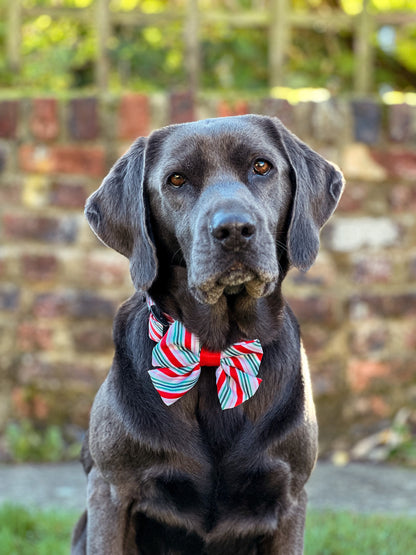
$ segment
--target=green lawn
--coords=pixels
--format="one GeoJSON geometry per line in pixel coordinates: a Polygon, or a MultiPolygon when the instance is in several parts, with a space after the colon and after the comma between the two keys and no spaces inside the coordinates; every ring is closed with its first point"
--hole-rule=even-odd
{"type": "MultiPolygon", "coordinates": [[[[328,512],[308,511],[305,547],[305,555],[411,555],[416,553],[416,518],[400,518],[360,515],[342,512],[336,513],[328,512]]],[[[0,555],[65,555],[69,553],[70,534],[78,515],[70,512],[29,510],[15,505],[3,505],[0,509],[0,555]]]]}

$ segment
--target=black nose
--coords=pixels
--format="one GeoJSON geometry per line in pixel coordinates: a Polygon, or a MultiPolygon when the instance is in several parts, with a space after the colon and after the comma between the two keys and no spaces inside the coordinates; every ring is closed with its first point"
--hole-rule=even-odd
{"type": "Polygon", "coordinates": [[[256,230],[254,221],[251,215],[245,212],[237,212],[239,213],[219,211],[214,214],[211,221],[210,230],[213,237],[220,242],[225,249],[230,250],[238,250],[245,247],[254,235],[256,230]]]}

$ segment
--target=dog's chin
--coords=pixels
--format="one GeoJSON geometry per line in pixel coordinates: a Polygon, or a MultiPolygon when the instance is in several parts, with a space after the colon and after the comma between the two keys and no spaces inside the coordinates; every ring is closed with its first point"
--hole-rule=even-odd
{"type": "Polygon", "coordinates": [[[209,279],[203,283],[190,287],[190,291],[197,301],[203,304],[207,304],[212,305],[216,304],[222,295],[229,296],[248,295],[255,299],[261,298],[271,294],[275,288],[277,278],[273,279],[268,276],[260,276],[251,270],[239,266],[234,267],[220,275],[209,279]]]}

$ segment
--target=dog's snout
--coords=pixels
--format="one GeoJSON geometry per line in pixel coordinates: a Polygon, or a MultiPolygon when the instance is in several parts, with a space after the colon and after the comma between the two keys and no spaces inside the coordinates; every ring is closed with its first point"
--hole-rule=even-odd
{"type": "Polygon", "coordinates": [[[256,230],[255,222],[250,214],[245,212],[231,212],[217,211],[211,219],[210,229],[212,236],[221,243],[224,248],[228,250],[238,250],[245,247],[254,235],[256,230]]]}

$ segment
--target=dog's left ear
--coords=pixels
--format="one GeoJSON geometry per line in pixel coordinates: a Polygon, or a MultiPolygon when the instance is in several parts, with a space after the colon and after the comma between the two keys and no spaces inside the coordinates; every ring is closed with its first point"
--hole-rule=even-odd
{"type": "Polygon", "coordinates": [[[320,246],[319,237],[320,230],[327,221],[335,209],[341,196],[345,183],[342,173],[334,166],[310,148],[287,129],[276,118],[275,123],[279,133],[281,141],[291,167],[293,179],[295,183],[295,193],[292,210],[291,220],[288,233],[288,250],[290,262],[300,270],[307,271],[315,261],[320,246]]]}

